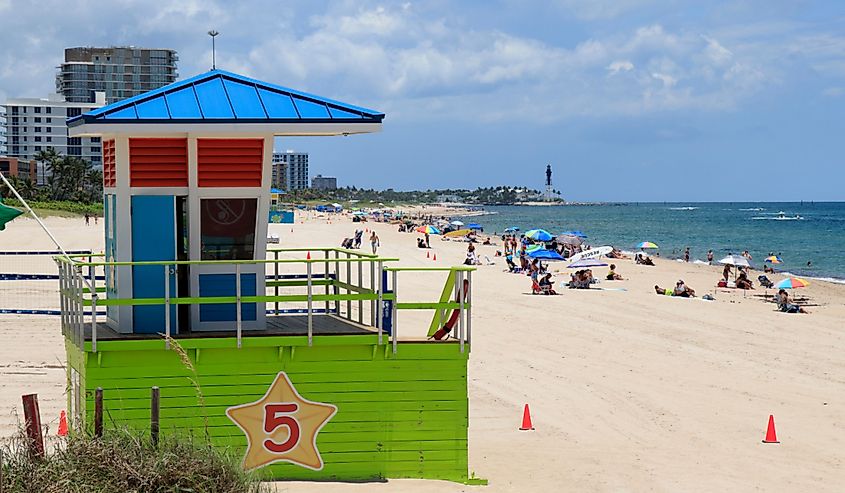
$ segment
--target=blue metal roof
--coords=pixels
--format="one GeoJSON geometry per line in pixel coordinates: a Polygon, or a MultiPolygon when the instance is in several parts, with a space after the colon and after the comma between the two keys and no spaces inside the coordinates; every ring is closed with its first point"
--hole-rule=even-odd
{"type": "Polygon", "coordinates": [[[108,105],[68,120],[68,128],[88,123],[334,123],[381,123],[385,115],[377,111],[344,103],[256,80],[221,70],[213,70],[188,79],[176,82],[152,91],[108,105]]]}

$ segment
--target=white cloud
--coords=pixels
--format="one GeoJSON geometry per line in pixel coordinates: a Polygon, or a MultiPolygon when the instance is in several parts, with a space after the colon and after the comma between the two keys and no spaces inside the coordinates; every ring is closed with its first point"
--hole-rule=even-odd
{"type": "Polygon", "coordinates": [[[732,52],[723,46],[716,40],[702,34],[702,38],[708,43],[704,53],[716,64],[722,64],[730,62],[733,56],[732,52]]]}
{"type": "Polygon", "coordinates": [[[619,16],[656,3],[656,0],[557,0],[555,3],[565,11],[570,13],[580,19],[589,21],[604,20],[615,18],[619,16]]]}
{"type": "MultiPolygon", "coordinates": [[[[554,36],[534,37],[533,31],[484,26],[458,7],[447,12],[422,4],[378,4],[348,0],[332,1],[319,12],[309,1],[280,10],[274,2],[242,4],[195,0],[175,3],[153,0],[118,0],[98,8],[98,23],[89,23],[92,7],[84,2],[80,8],[51,14],[15,8],[17,14],[0,34],[0,86],[8,95],[42,95],[52,89],[53,73],[63,47],[84,44],[129,44],[178,48],[181,74],[187,77],[210,67],[210,43],[205,33],[209,28],[219,29],[217,60],[220,68],[389,112],[392,118],[508,119],[558,121],[577,116],[634,115],[665,111],[717,111],[733,109],[751,95],[795,76],[783,60],[802,60],[824,78],[845,77],[843,37],[818,31],[799,35],[783,29],[797,29],[792,25],[732,27],[717,29],[676,28],[660,24],[633,25],[614,18],[646,2],[631,0],[584,2],[561,0],[558,5],[579,12],[580,18],[613,20],[613,26],[574,39],[554,36]],[[37,21],[45,28],[33,31],[21,27],[37,21]]],[[[845,83],[832,80],[824,86],[845,87],[845,83]]],[[[0,0],[1,9],[9,0],[0,0]]]]}
{"type": "Polygon", "coordinates": [[[634,69],[633,63],[627,60],[623,60],[621,61],[615,61],[609,64],[606,68],[610,75],[614,75],[622,71],[628,72],[634,69]]]}
{"type": "Polygon", "coordinates": [[[841,87],[828,87],[822,91],[822,95],[826,97],[832,97],[836,98],[845,95],[845,88],[841,87]]]}
{"type": "Polygon", "coordinates": [[[662,81],[664,88],[669,88],[673,87],[677,83],[677,79],[669,75],[660,73],[652,73],[651,76],[656,79],[662,81]]]}

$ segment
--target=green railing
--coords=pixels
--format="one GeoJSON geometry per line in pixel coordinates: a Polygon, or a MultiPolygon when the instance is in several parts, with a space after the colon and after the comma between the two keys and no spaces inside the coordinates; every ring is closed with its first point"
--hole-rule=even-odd
{"type": "Polygon", "coordinates": [[[97,312],[99,307],[164,305],[165,347],[169,349],[171,332],[171,307],[175,305],[234,304],[236,308],[235,331],[239,348],[242,342],[242,303],[266,304],[268,313],[277,315],[290,312],[285,306],[304,303],[304,307],[293,310],[307,315],[308,345],[313,345],[314,314],[322,312],[377,330],[379,344],[383,344],[383,310],[385,306],[393,306],[391,333],[394,353],[398,340],[396,323],[398,310],[430,309],[435,311],[428,336],[444,323],[446,310],[459,310],[460,328],[458,336],[462,352],[469,339],[471,290],[464,280],[470,282],[472,267],[437,268],[385,267],[385,263],[399,260],[338,248],[269,249],[265,260],[206,261],[105,262],[102,255],[71,255],[67,257],[55,257],[59,270],[63,333],[81,348],[85,347],[85,326],[91,325],[91,350],[97,351],[98,322],[102,315],[97,312]],[[234,271],[236,282],[235,296],[180,297],[171,295],[171,279],[177,266],[214,266],[230,266],[234,271]],[[97,277],[104,278],[105,270],[136,266],[162,266],[165,296],[154,298],[121,298],[108,295],[105,285],[97,282],[97,277]],[[396,296],[398,272],[449,272],[441,300],[432,303],[402,302],[396,296]],[[264,294],[242,295],[241,270],[246,265],[264,265],[265,289],[264,294]],[[293,275],[283,270],[292,266],[304,266],[305,273],[298,271],[293,275]],[[392,273],[392,286],[388,287],[383,272],[392,273]],[[451,301],[448,296],[455,285],[455,301],[451,301]],[[283,258],[292,255],[305,254],[307,258],[283,258]],[[302,291],[291,294],[282,291],[298,288],[302,291]],[[85,311],[90,308],[87,321],[85,311]]]}
{"type": "Polygon", "coordinates": [[[393,352],[397,353],[398,333],[398,312],[402,310],[434,310],[434,314],[426,336],[432,338],[439,328],[443,328],[447,319],[446,312],[451,309],[457,316],[454,322],[459,327],[450,326],[449,335],[459,341],[460,349],[463,353],[465,343],[469,344],[471,340],[472,274],[477,268],[466,266],[456,266],[452,267],[388,267],[384,270],[392,275],[393,314],[392,319],[393,323],[392,338],[393,352]],[[397,287],[400,272],[426,273],[439,272],[449,272],[439,300],[435,302],[404,302],[399,300],[397,287]],[[454,290],[454,301],[450,301],[450,294],[454,290]]]}

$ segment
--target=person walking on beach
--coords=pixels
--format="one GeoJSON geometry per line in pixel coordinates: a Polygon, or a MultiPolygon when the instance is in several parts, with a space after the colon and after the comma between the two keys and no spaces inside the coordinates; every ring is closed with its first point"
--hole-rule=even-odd
{"type": "Polygon", "coordinates": [[[376,233],[374,229],[370,237],[370,241],[372,249],[373,255],[377,254],[377,249],[380,245],[379,240],[379,238],[376,233]]]}
{"type": "Polygon", "coordinates": [[[710,250],[708,250],[707,256],[707,260],[709,265],[712,265],[714,256],[713,253],[712,249],[710,250]]]}
{"type": "Polygon", "coordinates": [[[87,226],[89,226],[90,222],[90,216],[87,212],[84,214],[85,224],[87,226]]]}

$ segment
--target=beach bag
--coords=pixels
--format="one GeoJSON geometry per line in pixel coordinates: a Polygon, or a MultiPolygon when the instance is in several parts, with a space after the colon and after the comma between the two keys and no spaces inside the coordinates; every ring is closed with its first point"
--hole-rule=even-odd
{"type": "Polygon", "coordinates": [[[720,280],[717,285],[717,287],[724,288],[728,287],[727,286],[727,282],[723,280],[720,280]]]}

